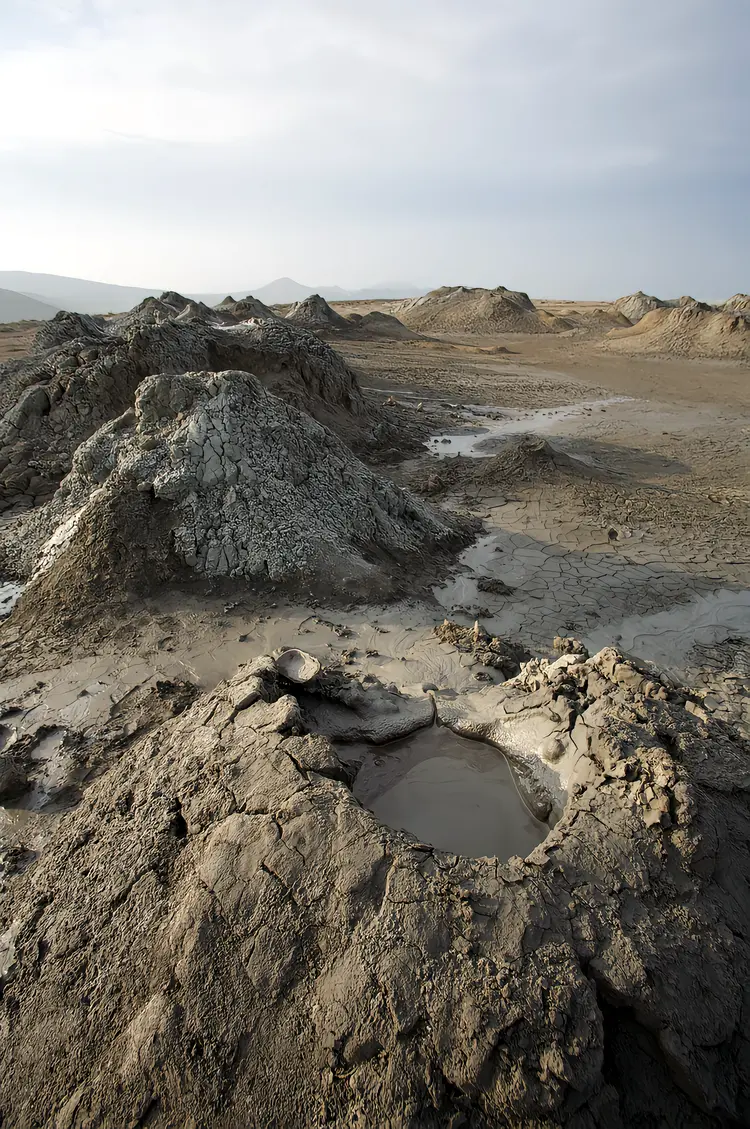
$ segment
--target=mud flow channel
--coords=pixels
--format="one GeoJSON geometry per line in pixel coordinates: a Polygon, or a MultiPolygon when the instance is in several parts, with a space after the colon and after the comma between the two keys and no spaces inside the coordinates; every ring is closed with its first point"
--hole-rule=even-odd
{"type": "Polygon", "coordinates": [[[465,856],[509,858],[514,855],[525,857],[551,830],[529,812],[518,790],[506,758],[495,748],[458,737],[448,728],[432,726],[384,746],[342,749],[338,755],[361,763],[353,788],[356,798],[383,823],[395,829],[403,829],[436,848],[465,856]]]}

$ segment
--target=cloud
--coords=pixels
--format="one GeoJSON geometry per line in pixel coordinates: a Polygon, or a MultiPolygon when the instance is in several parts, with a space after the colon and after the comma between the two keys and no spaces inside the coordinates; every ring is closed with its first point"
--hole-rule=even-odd
{"type": "Polygon", "coordinates": [[[259,275],[305,270],[313,282],[349,269],[362,284],[374,275],[418,275],[451,266],[453,277],[473,281],[485,262],[481,241],[516,248],[515,231],[547,230],[556,215],[576,228],[579,244],[599,251],[604,227],[610,248],[601,284],[632,254],[622,241],[622,214],[638,213],[644,231],[676,191],[699,202],[706,194],[705,175],[735,192],[750,169],[744,136],[750,86],[741,61],[750,19],[744,0],[617,0],[521,5],[503,0],[474,0],[470,13],[449,0],[384,0],[373,6],[345,0],[219,0],[7,0],[0,18],[0,144],[5,172],[0,187],[0,205],[28,219],[23,238],[15,233],[5,251],[60,263],[72,250],[55,228],[76,223],[83,231],[66,272],[138,270],[132,251],[120,246],[118,228],[159,234],[137,242],[144,277],[185,268],[184,241],[189,230],[194,252],[191,285],[217,286],[232,245],[241,256],[256,255],[259,275]],[[85,233],[85,217],[110,233],[108,245],[85,233]],[[383,247],[398,261],[383,264],[383,247]]]}

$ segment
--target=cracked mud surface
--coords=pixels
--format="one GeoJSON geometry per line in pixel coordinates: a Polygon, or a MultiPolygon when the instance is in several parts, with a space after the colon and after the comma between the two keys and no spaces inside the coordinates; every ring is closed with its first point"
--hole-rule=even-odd
{"type": "MultiPolygon", "coordinates": [[[[321,342],[250,327],[203,326],[205,311],[167,295],[113,329],[103,347],[126,366],[104,382],[103,420],[119,413],[135,360],[236,338],[259,363],[262,383],[327,424],[441,513],[480,520],[485,527],[441,584],[406,583],[407,597],[385,605],[248,582],[232,592],[168,584],[110,607],[102,599],[74,637],[61,616],[37,631],[15,611],[0,623],[0,1005],[3,1125],[266,1125],[324,1125],[606,1127],[742,1125],[750,1121],[746,943],[750,705],[750,556],[747,380],[732,365],[620,360],[588,341],[551,334],[410,342],[336,341],[345,363],[321,342]],[[534,840],[489,839],[491,859],[446,853],[440,846],[485,852],[481,834],[499,809],[532,822],[534,840]],[[319,681],[302,688],[283,682],[268,655],[300,646],[323,664],[319,681]],[[461,802],[485,772],[480,818],[419,792],[378,801],[394,789],[447,784],[461,802]],[[600,655],[547,661],[555,636],[572,636],[600,655]],[[449,444],[421,445],[432,435],[482,447],[481,458],[436,458],[449,444]],[[477,836],[439,843],[436,823],[411,822],[415,809],[477,836]],[[507,756],[514,777],[493,780],[507,756]]],[[[2,529],[53,512],[45,497],[72,451],[102,420],[73,411],[83,351],[65,335],[82,326],[61,318],[45,364],[57,406],[9,446],[2,529]],[[42,480],[31,518],[20,515],[13,459],[27,458],[42,480]]],[[[40,366],[16,361],[10,379],[34,383],[40,366]]]]}
{"type": "MultiPolygon", "coordinates": [[[[750,959],[744,930],[748,856],[736,844],[748,841],[747,747],[716,723],[706,724],[686,709],[687,702],[609,651],[590,661],[571,655],[550,667],[533,665],[513,684],[494,689],[493,730],[480,721],[482,737],[501,742],[506,717],[513,720],[508,752],[533,772],[560,776],[553,765],[565,764],[570,799],[555,829],[525,860],[470,859],[449,855],[380,824],[350,793],[345,768],[325,738],[297,736],[305,721],[294,697],[279,683],[271,660],[261,660],[127,748],[64,821],[36,866],[26,870],[4,894],[4,972],[3,1113],[8,1123],[69,1125],[182,1121],[226,1126],[263,1121],[271,1107],[282,1124],[477,1124],[587,1125],[744,1123],[748,1116],[747,1014],[740,1001],[750,959]],[[544,754],[523,752],[524,733],[534,742],[545,732],[544,754]],[[550,754],[552,738],[564,745],[561,759],[550,754]]],[[[458,710],[445,721],[476,737],[478,723],[458,710]]]]}

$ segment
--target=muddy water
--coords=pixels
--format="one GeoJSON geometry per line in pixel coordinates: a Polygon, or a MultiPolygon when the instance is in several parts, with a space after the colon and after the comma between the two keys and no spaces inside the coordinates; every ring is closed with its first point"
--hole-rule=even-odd
{"type": "Polygon", "coordinates": [[[477,458],[487,458],[497,453],[499,443],[508,437],[528,433],[545,434],[555,430],[559,424],[583,415],[604,410],[611,405],[628,401],[630,397],[613,397],[605,399],[584,401],[559,407],[521,411],[506,409],[501,413],[489,407],[476,405],[469,406],[461,413],[467,421],[463,428],[436,434],[424,443],[430,453],[440,458],[452,457],[459,455],[477,458]]]}
{"type": "Polygon", "coordinates": [[[629,545],[623,552],[574,550],[507,530],[497,530],[478,539],[460,556],[460,567],[447,584],[434,588],[435,597],[448,614],[467,624],[477,617],[495,634],[519,638],[541,650],[549,650],[555,634],[577,633],[592,652],[613,644],[641,658],[685,674],[688,657],[696,644],[713,644],[732,635],[750,635],[750,589],[721,587],[714,578],[685,572],[662,561],[637,561],[629,545]],[[507,589],[500,594],[481,590],[486,579],[502,581],[507,589]]]}
{"type": "Polygon", "coordinates": [[[592,652],[614,641],[621,649],[655,663],[667,673],[678,679],[690,678],[693,664],[693,653],[696,647],[708,648],[733,636],[750,638],[750,591],[719,588],[708,593],[696,595],[688,601],[649,615],[632,615],[588,633],[586,641],[592,652]]]}
{"type": "MultiPolygon", "coordinates": [[[[391,744],[361,751],[362,764],[354,784],[354,795],[383,823],[393,828],[409,831],[422,841],[440,849],[467,856],[508,858],[514,855],[526,856],[548,833],[549,827],[529,813],[516,787],[508,762],[500,752],[488,746],[458,737],[446,728],[430,727],[391,744]]],[[[352,750],[341,749],[341,757],[352,757],[352,750]]]]}

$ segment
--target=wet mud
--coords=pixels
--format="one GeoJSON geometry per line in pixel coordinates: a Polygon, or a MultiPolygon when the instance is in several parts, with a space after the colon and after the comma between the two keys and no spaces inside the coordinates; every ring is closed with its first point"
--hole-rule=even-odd
{"type": "MultiPolygon", "coordinates": [[[[515,783],[510,765],[498,749],[459,737],[446,727],[432,726],[379,749],[360,750],[361,759],[353,789],[354,795],[386,825],[410,832],[422,841],[443,850],[466,856],[508,858],[515,855],[525,857],[548,833],[549,825],[533,817],[515,783]]],[[[339,747],[341,758],[358,762],[357,751],[339,747]]]]}

